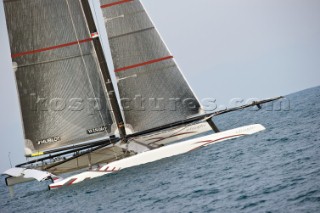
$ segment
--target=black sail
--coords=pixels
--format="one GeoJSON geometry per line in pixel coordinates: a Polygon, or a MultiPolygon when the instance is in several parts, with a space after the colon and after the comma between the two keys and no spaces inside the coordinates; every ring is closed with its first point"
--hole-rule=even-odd
{"type": "Polygon", "coordinates": [[[89,33],[81,5],[79,0],[5,0],[4,5],[13,63],[19,95],[26,142],[26,155],[44,151],[52,150],[62,147],[67,147],[77,144],[107,138],[111,131],[111,126],[114,122],[110,109],[109,102],[106,97],[105,88],[102,83],[100,70],[92,42],[92,37],[89,33]]]}
{"type": "Polygon", "coordinates": [[[124,110],[124,116],[127,125],[131,126],[133,132],[138,132],[173,123],[204,113],[198,101],[175,62],[174,58],[167,48],[149,17],[140,1],[136,0],[100,0],[108,36],[111,53],[118,82],[119,93],[122,100],[122,106],[124,110]]]}

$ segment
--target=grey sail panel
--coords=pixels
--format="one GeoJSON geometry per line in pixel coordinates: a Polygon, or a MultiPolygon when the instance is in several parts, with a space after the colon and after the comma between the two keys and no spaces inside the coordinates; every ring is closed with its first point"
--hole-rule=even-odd
{"type": "Polygon", "coordinates": [[[118,82],[118,86],[123,108],[126,124],[131,125],[134,132],[142,131],[183,120],[203,113],[200,105],[175,62],[171,54],[164,43],[149,17],[140,1],[136,0],[128,1],[101,0],[101,6],[105,21],[109,42],[112,57],[118,82]]]}
{"type": "Polygon", "coordinates": [[[17,67],[15,72],[20,101],[26,144],[26,154],[51,150],[76,144],[107,138],[110,133],[113,120],[109,105],[100,76],[100,71],[89,32],[79,0],[6,0],[4,4],[13,62],[17,67]]]}

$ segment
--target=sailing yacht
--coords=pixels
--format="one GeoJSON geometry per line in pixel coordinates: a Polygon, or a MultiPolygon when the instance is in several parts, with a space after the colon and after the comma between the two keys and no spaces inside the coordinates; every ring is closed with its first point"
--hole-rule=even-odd
{"type": "Polygon", "coordinates": [[[127,168],[182,154],[222,141],[256,133],[265,129],[262,125],[256,124],[221,132],[212,119],[216,116],[233,111],[266,103],[280,98],[268,99],[239,107],[207,114],[178,67],[173,55],[168,49],[143,6],[139,0],[99,0],[106,31],[113,64],[107,64],[100,37],[100,33],[97,29],[94,17],[94,11],[87,0],[3,0],[10,43],[12,63],[15,74],[25,138],[24,142],[25,152],[28,161],[6,171],[6,184],[10,186],[32,180],[53,180],[48,189],[61,188],[127,168]],[[71,172],[77,172],[69,177],[59,177],[71,172]],[[109,71],[113,65],[114,72],[109,71]]]}

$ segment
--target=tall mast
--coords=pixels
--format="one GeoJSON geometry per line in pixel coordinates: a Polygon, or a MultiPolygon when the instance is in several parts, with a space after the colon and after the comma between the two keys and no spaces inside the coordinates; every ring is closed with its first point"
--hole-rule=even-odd
{"type": "MultiPolygon", "coordinates": [[[[93,40],[94,47],[96,52],[100,67],[102,72],[103,80],[105,83],[112,110],[113,110],[114,115],[117,125],[121,139],[125,140],[126,136],[126,133],[123,119],[121,114],[121,110],[116,95],[114,87],[112,83],[111,77],[103,51],[102,46],[100,40],[98,36],[96,37],[92,36],[93,40]]],[[[91,35],[96,35],[98,31],[97,30],[92,13],[88,0],[81,0],[81,2],[85,16],[85,17],[87,21],[89,30],[91,35]]]]}

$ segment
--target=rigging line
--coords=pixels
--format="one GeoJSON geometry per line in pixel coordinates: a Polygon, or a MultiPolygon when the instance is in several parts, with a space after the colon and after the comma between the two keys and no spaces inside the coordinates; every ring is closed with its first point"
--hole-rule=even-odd
{"type": "MultiPolygon", "coordinates": [[[[94,3],[95,5],[94,1],[91,1],[91,2],[93,6],[94,14],[96,18],[96,19],[98,23],[98,17],[96,9],[94,3]]],[[[106,82],[103,82],[103,87],[107,94],[105,94],[108,99],[110,98],[109,93],[109,92],[106,86],[106,82]]],[[[113,119],[113,120],[116,124],[116,118],[114,113],[111,113],[111,115],[113,119]]],[[[101,71],[100,73],[99,71],[100,79],[103,79],[102,72],[100,65],[99,68],[101,71]]],[[[99,24],[97,27],[97,30],[99,34],[99,39],[100,37],[100,33],[99,24]]],[[[110,101],[107,101],[107,102],[109,106],[111,110],[112,108],[110,101]]],[[[103,46],[104,46],[104,42],[101,38],[100,41],[103,46]]],[[[108,83],[111,83],[112,85],[111,77],[111,75],[108,83]]],[[[96,50],[94,47],[94,52],[96,53],[95,56],[97,55],[96,50]]],[[[90,33],[90,30],[87,24],[87,28],[90,33]]],[[[109,46],[110,45],[105,45],[105,46],[109,46]]],[[[83,7],[82,3],[81,6],[82,7],[83,7]]],[[[85,17],[85,14],[84,15],[85,17]]]]}
{"type": "MultiPolygon", "coordinates": [[[[101,45],[101,39],[95,39],[94,41],[93,39],[94,49],[96,53],[98,63],[99,61],[100,67],[100,72],[102,76],[102,81],[103,79],[105,84],[104,84],[106,88],[108,93],[109,101],[111,107],[113,111],[114,116],[117,126],[119,130],[120,137],[125,141],[126,141],[126,131],[123,117],[120,105],[119,103],[117,90],[115,90],[115,87],[112,82],[112,77],[110,73],[104,53],[105,53],[101,45]]],[[[87,20],[88,27],[90,32],[96,32],[97,30],[92,11],[90,8],[89,2],[86,0],[79,0],[82,2],[83,12],[87,20]]]]}
{"type": "MultiPolygon", "coordinates": [[[[182,71],[182,70],[174,58],[173,61],[176,65],[176,66],[183,78],[185,82],[191,91],[193,95],[196,99],[200,106],[199,113],[197,114],[205,114],[203,107],[199,99],[196,95],[194,91],[190,85],[187,79],[182,71]]],[[[163,45],[165,46],[169,53],[169,54],[173,55],[172,54],[166,43],[162,37],[162,36],[156,27],[155,30],[159,36],[161,41],[162,41],[163,45]]],[[[144,4],[140,1],[140,3],[145,11],[147,15],[153,26],[155,26],[155,25],[150,15],[149,15],[147,10],[145,10],[145,8],[144,4]]]]}
{"type": "Polygon", "coordinates": [[[63,152],[47,156],[33,160],[20,164],[19,164],[14,167],[21,167],[23,166],[32,164],[37,163],[50,159],[57,157],[59,157],[80,151],[87,149],[93,148],[101,145],[102,144],[98,144],[94,146],[87,145],[89,146],[81,147],[76,149],[70,150],[63,152]]]}
{"type": "Polygon", "coordinates": [[[176,136],[180,136],[179,134],[183,133],[181,132],[183,131],[189,127],[190,126],[195,125],[199,123],[202,123],[197,121],[196,122],[188,124],[184,124],[186,125],[179,127],[181,128],[176,128],[178,129],[172,131],[174,132],[170,135],[164,138],[165,139],[171,138],[176,136]]]}
{"type": "MultiPolygon", "coordinates": [[[[95,99],[97,99],[96,96],[93,85],[88,72],[88,68],[86,63],[84,59],[83,52],[80,43],[78,42],[79,51],[80,51],[81,56],[85,69],[86,74],[88,79],[91,86],[92,92],[95,99]]],[[[79,41],[76,28],[72,15],[70,5],[68,0],[66,0],[67,5],[70,18],[72,23],[74,34],[77,40],[77,41],[79,41]]],[[[101,110],[98,110],[99,112],[100,117],[103,125],[105,126],[107,124],[104,121],[103,117],[101,113],[101,110]]],[[[82,6],[81,2],[79,0],[79,4],[82,6]]],[[[106,129],[106,132],[109,137],[109,134],[106,129]]]]}
{"type": "MultiPolygon", "coordinates": [[[[197,121],[194,122],[189,124],[184,124],[186,125],[182,126],[180,130],[178,128],[177,131],[167,138],[172,137],[176,134],[180,133],[184,130],[191,126],[203,123],[205,122],[204,118],[203,120],[197,121]]],[[[201,134],[200,132],[199,134],[201,134]]]]}
{"type": "Polygon", "coordinates": [[[48,166],[44,168],[44,170],[48,170],[54,167],[61,165],[75,159],[79,160],[77,159],[82,156],[83,156],[98,150],[110,145],[111,144],[105,144],[98,146],[90,149],[82,153],[79,153],[79,155],[76,155],[65,160],[60,162],[54,163],[56,164],[48,165],[48,166]]]}
{"type": "MultiPolygon", "coordinates": [[[[173,132],[169,135],[167,136],[162,138],[162,140],[165,140],[176,136],[180,136],[179,133],[180,133],[189,127],[195,125],[199,124],[205,121],[206,120],[199,120],[201,121],[196,121],[189,124],[184,124],[179,127],[171,129],[173,130],[173,132]]],[[[148,143],[147,145],[149,146],[151,144],[157,143],[161,141],[156,141],[154,142],[148,143]]],[[[133,138],[134,142],[136,139],[133,138]]],[[[170,129],[168,130],[169,132],[170,130],[170,129]]]]}
{"type": "Polygon", "coordinates": [[[283,96],[279,96],[281,97],[272,98],[256,102],[238,107],[232,108],[225,110],[218,111],[207,114],[199,115],[191,118],[187,118],[186,120],[176,122],[158,127],[149,129],[134,133],[128,135],[128,139],[133,138],[140,136],[147,135],[157,131],[160,131],[168,129],[175,127],[193,123],[197,121],[204,121],[213,117],[221,115],[227,113],[236,111],[260,104],[265,104],[274,101],[284,98],[283,96]]]}

